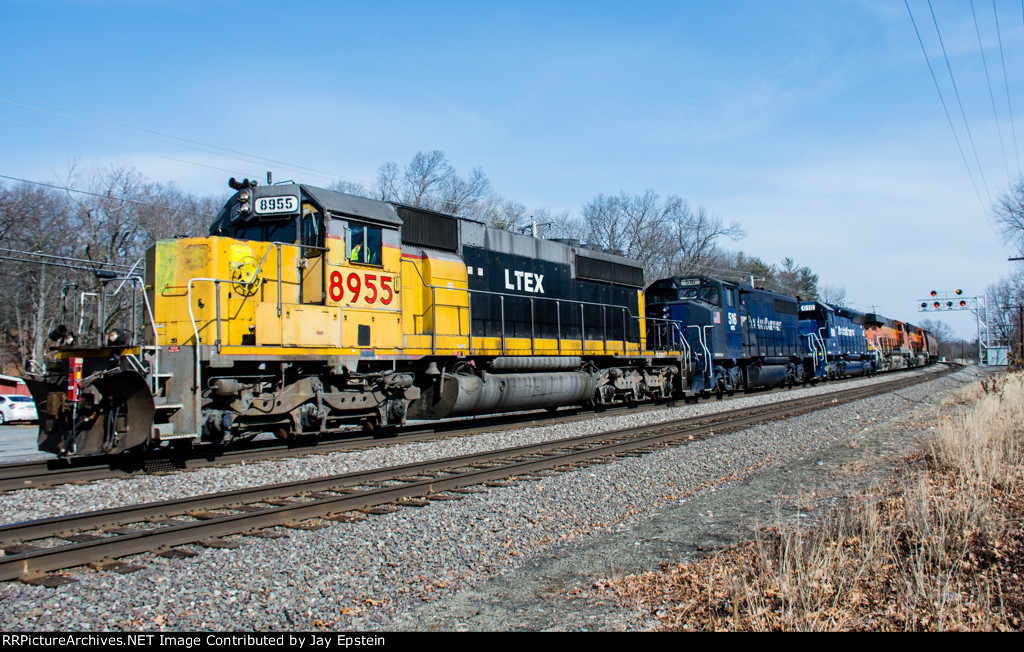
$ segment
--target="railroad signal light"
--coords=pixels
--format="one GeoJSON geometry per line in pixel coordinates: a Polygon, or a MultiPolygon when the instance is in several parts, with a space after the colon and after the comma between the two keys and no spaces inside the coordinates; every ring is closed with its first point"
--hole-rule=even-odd
{"type": "Polygon", "coordinates": [[[934,308],[939,309],[940,307],[940,303],[937,301],[933,303],[934,308]]]}
{"type": "Polygon", "coordinates": [[[952,300],[947,302],[947,307],[952,308],[953,304],[952,300]]]}
{"type": "Polygon", "coordinates": [[[962,308],[966,307],[966,301],[964,300],[960,300],[959,305],[962,308]]]}
{"type": "Polygon", "coordinates": [[[933,290],[930,292],[930,296],[932,297],[936,297],[937,295],[937,291],[933,290]]]}
{"type": "Polygon", "coordinates": [[[927,308],[927,304],[926,302],[922,302],[921,304],[921,308],[927,308]]]}
{"type": "Polygon", "coordinates": [[[956,295],[960,296],[960,295],[964,294],[963,293],[962,289],[957,289],[956,291],[956,295]]]}

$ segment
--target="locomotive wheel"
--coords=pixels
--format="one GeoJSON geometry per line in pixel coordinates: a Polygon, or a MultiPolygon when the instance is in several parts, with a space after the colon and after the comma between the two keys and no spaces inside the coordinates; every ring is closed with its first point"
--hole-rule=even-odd
{"type": "Polygon", "coordinates": [[[290,428],[283,426],[277,426],[273,431],[273,433],[277,439],[284,441],[290,441],[293,437],[293,433],[290,428]]]}

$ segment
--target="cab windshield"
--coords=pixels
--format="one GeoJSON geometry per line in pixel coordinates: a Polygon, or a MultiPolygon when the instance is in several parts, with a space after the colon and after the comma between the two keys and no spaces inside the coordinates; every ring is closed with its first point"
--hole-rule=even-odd
{"type": "Polygon", "coordinates": [[[279,242],[292,244],[296,242],[297,231],[294,218],[284,220],[269,220],[242,224],[236,227],[229,228],[228,235],[236,239],[269,242],[279,242]]]}
{"type": "Polygon", "coordinates": [[[700,291],[700,299],[705,302],[715,305],[719,305],[719,290],[717,286],[703,286],[700,291]]]}

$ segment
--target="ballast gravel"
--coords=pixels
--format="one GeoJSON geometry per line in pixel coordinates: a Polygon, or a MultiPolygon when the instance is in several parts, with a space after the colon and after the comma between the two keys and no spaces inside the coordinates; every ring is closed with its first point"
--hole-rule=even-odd
{"type": "MultiPolygon", "coordinates": [[[[286,530],[286,539],[234,538],[245,543],[237,549],[186,548],[199,554],[183,560],[146,555],[128,559],[143,569],[127,575],[81,568],[63,572],[78,581],[52,589],[13,582],[0,583],[0,628],[4,631],[53,630],[385,630],[423,626],[416,614],[426,605],[436,605],[470,588],[546,557],[570,554],[595,534],[626,531],[665,508],[728,487],[935,401],[984,373],[968,367],[952,375],[892,393],[645,455],[579,469],[418,508],[410,507],[354,523],[334,523],[316,531],[286,530]]],[[[15,492],[0,496],[0,522],[7,523],[407,463],[646,424],[838,390],[834,384],[608,417],[598,417],[552,426],[515,429],[424,443],[396,444],[370,450],[307,456],[279,461],[15,492]]],[[[587,628],[604,629],[624,626],[617,620],[587,623],[587,628]]],[[[844,383],[843,388],[886,381],[890,375],[844,383]]],[[[450,629],[464,628],[458,621],[430,625],[450,629]]],[[[593,569],[596,578],[616,569],[593,569]]],[[[510,628],[508,623],[495,622],[494,628],[510,628]]]]}

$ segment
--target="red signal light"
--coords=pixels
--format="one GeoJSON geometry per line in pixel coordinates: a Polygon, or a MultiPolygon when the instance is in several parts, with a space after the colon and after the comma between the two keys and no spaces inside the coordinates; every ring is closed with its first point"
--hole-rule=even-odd
{"type": "Polygon", "coordinates": [[[940,308],[940,304],[937,300],[933,305],[936,309],[940,308]]]}
{"type": "Polygon", "coordinates": [[[961,300],[959,303],[960,307],[966,307],[966,302],[965,300],[961,300]]]}
{"type": "Polygon", "coordinates": [[[935,297],[937,296],[937,291],[933,290],[930,292],[930,296],[935,297]]]}

